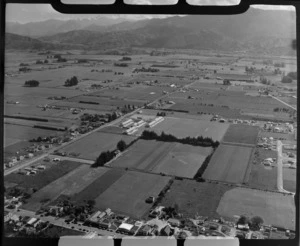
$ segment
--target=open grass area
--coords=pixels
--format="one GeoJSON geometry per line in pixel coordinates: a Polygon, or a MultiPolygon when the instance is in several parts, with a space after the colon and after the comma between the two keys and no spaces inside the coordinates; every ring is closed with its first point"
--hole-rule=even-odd
{"type": "Polygon", "coordinates": [[[223,142],[226,143],[235,143],[251,145],[255,145],[257,140],[257,137],[259,132],[259,128],[257,127],[247,125],[237,124],[232,124],[228,129],[225,135],[224,134],[223,142]]]}
{"type": "Polygon", "coordinates": [[[96,198],[105,191],[113,184],[124,175],[125,171],[120,169],[110,169],[110,170],[106,172],[91,183],[82,190],[80,191],[78,190],[71,198],[71,200],[75,201],[77,203],[81,203],[87,200],[95,199],[96,198]]]}
{"type": "Polygon", "coordinates": [[[21,187],[28,188],[34,188],[37,190],[39,190],[50,183],[66,174],[74,169],[75,169],[81,165],[83,165],[81,163],[70,161],[65,160],[58,163],[49,163],[44,171],[39,171],[37,174],[33,175],[24,175],[16,173],[12,173],[6,176],[5,177],[5,181],[16,183],[21,187]]]}
{"type": "Polygon", "coordinates": [[[212,138],[215,141],[220,141],[223,137],[225,133],[229,126],[229,124],[223,123],[213,122],[201,120],[191,119],[176,118],[170,117],[165,117],[164,121],[149,129],[159,133],[164,132],[175,136],[179,138],[191,137],[195,137],[199,136],[208,137],[212,138]]]}
{"type": "Polygon", "coordinates": [[[258,148],[255,150],[257,153],[253,159],[255,163],[251,163],[251,171],[249,175],[248,179],[246,182],[249,187],[254,188],[261,189],[265,190],[265,189],[273,191],[277,191],[277,168],[276,161],[274,165],[275,166],[265,166],[265,165],[261,163],[267,158],[276,158],[277,160],[277,152],[275,151],[270,150],[266,150],[262,148],[258,148]]]}
{"type": "MultiPolygon", "coordinates": [[[[52,130],[42,129],[24,126],[8,124],[4,124],[5,139],[6,138],[10,138],[22,140],[27,140],[41,136],[41,137],[52,136],[60,135],[63,133],[61,132],[52,130]]],[[[42,124],[43,122],[39,123],[42,124]]]]}
{"type": "Polygon", "coordinates": [[[161,190],[166,186],[170,179],[171,178],[151,174],[135,172],[128,171],[116,182],[109,187],[106,191],[96,198],[96,203],[95,207],[102,209],[110,208],[114,211],[131,216],[135,218],[140,218],[150,209],[152,205],[145,202],[146,199],[150,196],[157,197],[161,190]]]}
{"type": "Polygon", "coordinates": [[[203,175],[205,179],[222,181],[226,182],[235,183],[243,183],[244,181],[253,148],[233,145],[221,144],[217,149],[213,155],[203,175]]]}
{"type": "Polygon", "coordinates": [[[197,182],[192,180],[175,180],[171,187],[169,192],[167,192],[161,203],[162,206],[173,206],[177,204],[179,208],[179,212],[184,214],[184,215],[193,217],[198,214],[199,215],[212,217],[219,218],[220,216],[216,211],[220,200],[223,195],[227,190],[231,189],[231,187],[226,185],[209,183],[208,182],[202,183],[197,182]]]}
{"type": "Polygon", "coordinates": [[[100,132],[96,132],[94,133],[89,135],[67,146],[60,149],[60,151],[66,152],[69,153],[73,152],[74,153],[79,153],[79,158],[90,160],[95,160],[99,156],[102,151],[108,151],[108,150],[112,151],[116,149],[117,147],[117,143],[121,140],[123,140],[128,144],[135,139],[135,137],[123,135],[116,134],[112,134],[100,132]]]}
{"type": "Polygon", "coordinates": [[[284,189],[292,192],[296,192],[296,185],[297,171],[296,169],[284,168],[283,169],[283,187],[284,189]]]}
{"type": "Polygon", "coordinates": [[[78,193],[90,184],[96,179],[100,177],[105,174],[108,169],[104,168],[100,168],[94,169],[87,165],[81,165],[72,171],[68,173],[60,178],[52,182],[35,193],[32,196],[27,203],[21,207],[27,210],[34,211],[38,211],[43,204],[43,201],[47,201],[47,203],[55,200],[61,195],[71,196],[76,193],[78,193]]]}
{"type": "Polygon", "coordinates": [[[211,147],[206,148],[177,143],[170,143],[152,140],[138,140],[126,153],[110,164],[114,167],[124,167],[134,168],[151,172],[190,178],[193,178],[207,156],[211,153],[212,149],[211,147]]]}
{"type": "Polygon", "coordinates": [[[294,197],[290,195],[285,195],[280,193],[268,192],[257,190],[242,188],[234,188],[234,189],[227,191],[222,198],[218,207],[217,212],[222,216],[232,217],[236,215],[260,216],[264,219],[264,224],[276,226],[293,230],[295,230],[295,208],[294,197]]]}

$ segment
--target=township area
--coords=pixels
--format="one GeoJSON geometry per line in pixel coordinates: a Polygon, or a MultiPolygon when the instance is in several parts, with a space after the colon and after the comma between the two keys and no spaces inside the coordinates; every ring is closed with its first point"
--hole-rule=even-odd
{"type": "Polygon", "coordinates": [[[25,52],[6,51],[4,142],[5,222],[6,235],[31,236],[84,235],[88,237],[95,235],[137,236],[158,235],[182,238],[189,236],[214,236],[259,239],[293,238],[295,229],[295,212],[297,132],[296,106],[297,102],[296,57],[252,56],[232,53],[216,53],[203,51],[146,49],[140,55],[137,48],[136,54],[110,54],[98,56],[96,52],[72,50],[59,52],[50,50],[25,52]],[[287,75],[291,78],[288,84],[282,79],[287,75]]]}

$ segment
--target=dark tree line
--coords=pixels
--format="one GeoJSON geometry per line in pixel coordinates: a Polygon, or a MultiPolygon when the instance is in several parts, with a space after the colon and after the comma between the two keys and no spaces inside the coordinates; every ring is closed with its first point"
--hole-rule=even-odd
{"type": "Polygon", "coordinates": [[[39,82],[36,80],[28,80],[30,81],[25,81],[25,82],[24,86],[29,87],[38,87],[39,86],[39,82]]]}
{"type": "Polygon", "coordinates": [[[210,138],[201,136],[197,137],[188,137],[180,139],[170,134],[166,134],[163,132],[159,135],[152,131],[149,131],[145,130],[142,134],[141,139],[148,140],[154,140],[168,142],[178,142],[183,144],[187,144],[195,146],[207,147],[211,147],[215,148],[218,147],[219,143],[218,141],[214,141],[210,138]]]}

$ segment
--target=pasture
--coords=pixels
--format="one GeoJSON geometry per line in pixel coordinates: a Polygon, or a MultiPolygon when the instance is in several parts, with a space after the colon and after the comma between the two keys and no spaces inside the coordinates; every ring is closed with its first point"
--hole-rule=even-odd
{"type": "Polygon", "coordinates": [[[193,180],[175,180],[171,186],[170,190],[166,194],[161,203],[162,206],[173,206],[177,203],[179,210],[179,212],[184,214],[185,216],[189,216],[194,217],[196,214],[204,216],[208,216],[211,218],[218,218],[221,216],[216,212],[220,200],[223,195],[226,191],[231,189],[231,187],[226,185],[210,183],[206,182],[204,183],[200,183],[193,180]]]}
{"type": "Polygon", "coordinates": [[[248,186],[252,188],[261,189],[265,190],[265,189],[273,191],[277,191],[277,165],[271,166],[265,166],[265,165],[261,163],[267,158],[277,158],[277,152],[275,151],[270,150],[266,150],[262,148],[258,148],[257,150],[256,148],[257,154],[258,155],[254,155],[253,161],[256,163],[248,164],[251,165],[251,171],[249,175],[248,179],[246,182],[248,186]]]}
{"type": "Polygon", "coordinates": [[[65,195],[70,196],[76,193],[78,193],[95,180],[107,172],[107,169],[101,168],[94,169],[87,165],[81,165],[75,169],[60,178],[55,180],[32,195],[32,196],[27,203],[23,205],[23,208],[32,211],[38,211],[43,204],[43,201],[48,201],[47,203],[55,200],[61,195],[65,195]]]}
{"type": "Polygon", "coordinates": [[[16,173],[12,173],[6,176],[5,177],[5,182],[8,181],[8,182],[17,183],[19,187],[28,188],[33,188],[37,190],[41,190],[40,189],[68,173],[74,169],[75,169],[81,165],[83,165],[81,163],[64,160],[58,163],[43,163],[46,167],[47,168],[43,171],[39,171],[37,174],[33,175],[24,175],[16,173]]]}
{"type": "Polygon", "coordinates": [[[259,133],[259,128],[254,126],[245,125],[239,124],[235,124],[237,125],[232,124],[229,128],[224,136],[223,141],[223,143],[234,143],[250,145],[256,145],[258,133],[259,133]]]}
{"type": "Polygon", "coordinates": [[[292,192],[296,192],[296,184],[297,173],[296,169],[284,168],[283,169],[283,188],[288,191],[292,192]]]}
{"type": "Polygon", "coordinates": [[[135,85],[131,87],[133,88],[123,87],[117,90],[115,89],[106,89],[93,93],[89,94],[92,96],[96,96],[107,97],[114,99],[129,99],[138,100],[151,101],[156,99],[164,95],[162,91],[167,91],[169,92],[173,90],[175,90],[170,87],[164,86],[157,86],[135,85]]]}
{"type": "Polygon", "coordinates": [[[222,198],[218,207],[217,212],[222,216],[228,217],[232,217],[236,215],[260,216],[264,219],[264,224],[276,226],[293,230],[295,230],[295,205],[293,196],[289,195],[285,195],[280,193],[268,192],[263,191],[244,188],[234,188],[234,189],[227,191],[222,198]]]}
{"type": "Polygon", "coordinates": [[[160,192],[169,182],[170,178],[157,175],[142,173],[128,171],[99,196],[95,199],[96,203],[95,207],[102,209],[110,208],[114,211],[137,218],[141,218],[151,207],[152,205],[145,202],[146,199],[150,196],[157,197],[160,192]]]}
{"type": "Polygon", "coordinates": [[[80,191],[76,191],[76,193],[71,196],[71,200],[74,201],[79,204],[85,202],[83,201],[88,200],[95,199],[105,191],[113,184],[124,175],[125,171],[120,169],[111,169],[102,174],[99,178],[99,176],[92,182],[83,189],[80,191]]]}
{"type": "Polygon", "coordinates": [[[99,156],[101,152],[106,151],[112,151],[116,149],[117,147],[117,143],[121,140],[123,140],[128,144],[136,138],[134,137],[125,135],[105,133],[103,132],[96,132],[92,134],[91,134],[72,143],[60,149],[61,152],[74,153],[79,153],[79,158],[90,160],[94,160],[99,156]]]}
{"type": "Polygon", "coordinates": [[[203,175],[203,178],[211,180],[216,180],[231,183],[242,183],[244,182],[248,167],[253,148],[249,147],[237,146],[233,145],[221,144],[214,153],[203,175]]]}
{"type": "Polygon", "coordinates": [[[229,126],[229,124],[223,123],[213,122],[202,120],[188,119],[168,117],[165,117],[164,121],[149,129],[154,131],[159,134],[162,132],[173,135],[179,138],[192,137],[202,136],[211,138],[215,141],[220,141],[223,137],[229,126]]]}
{"type": "Polygon", "coordinates": [[[169,175],[189,178],[193,178],[205,159],[211,152],[212,148],[199,147],[177,143],[169,143],[152,140],[151,141],[145,140],[138,140],[126,153],[110,164],[114,167],[127,167],[146,171],[156,173],[163,173],[169,175]]]}

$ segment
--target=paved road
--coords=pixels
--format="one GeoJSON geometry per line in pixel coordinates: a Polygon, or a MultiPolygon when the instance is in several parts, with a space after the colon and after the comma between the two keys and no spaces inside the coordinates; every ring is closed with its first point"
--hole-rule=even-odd
{"type": "Polygon", "coordinates": [[[275,99],[289,107],[297,111],[298,110],[294,107],[285,102],[274,96],[270,95],[271,97],[275,99]]]}
{"type": "Polygon", "coordinates": [[[36,218],[46,222],[49,221],[51,224],[74,230],[83,232],[82,228],[83,229],[87,230],[85,231],[86,233],[95,232],[102,235],[103,236],[109,236],[124,237],[125,235],[96,228],[92,227],[84,226],[81,224],[75,224],[71,223],[69,224],[65,223],[64,219],[58,218],[57,218],[50,216],[44,217],[46,216],[41,217],[41,216],[34,214],[36,213],[31,211],[20,209],[20,211],[15,210],[11,210],[5,209],[7,211],[20,216],[28,216],[36,218]]]}

